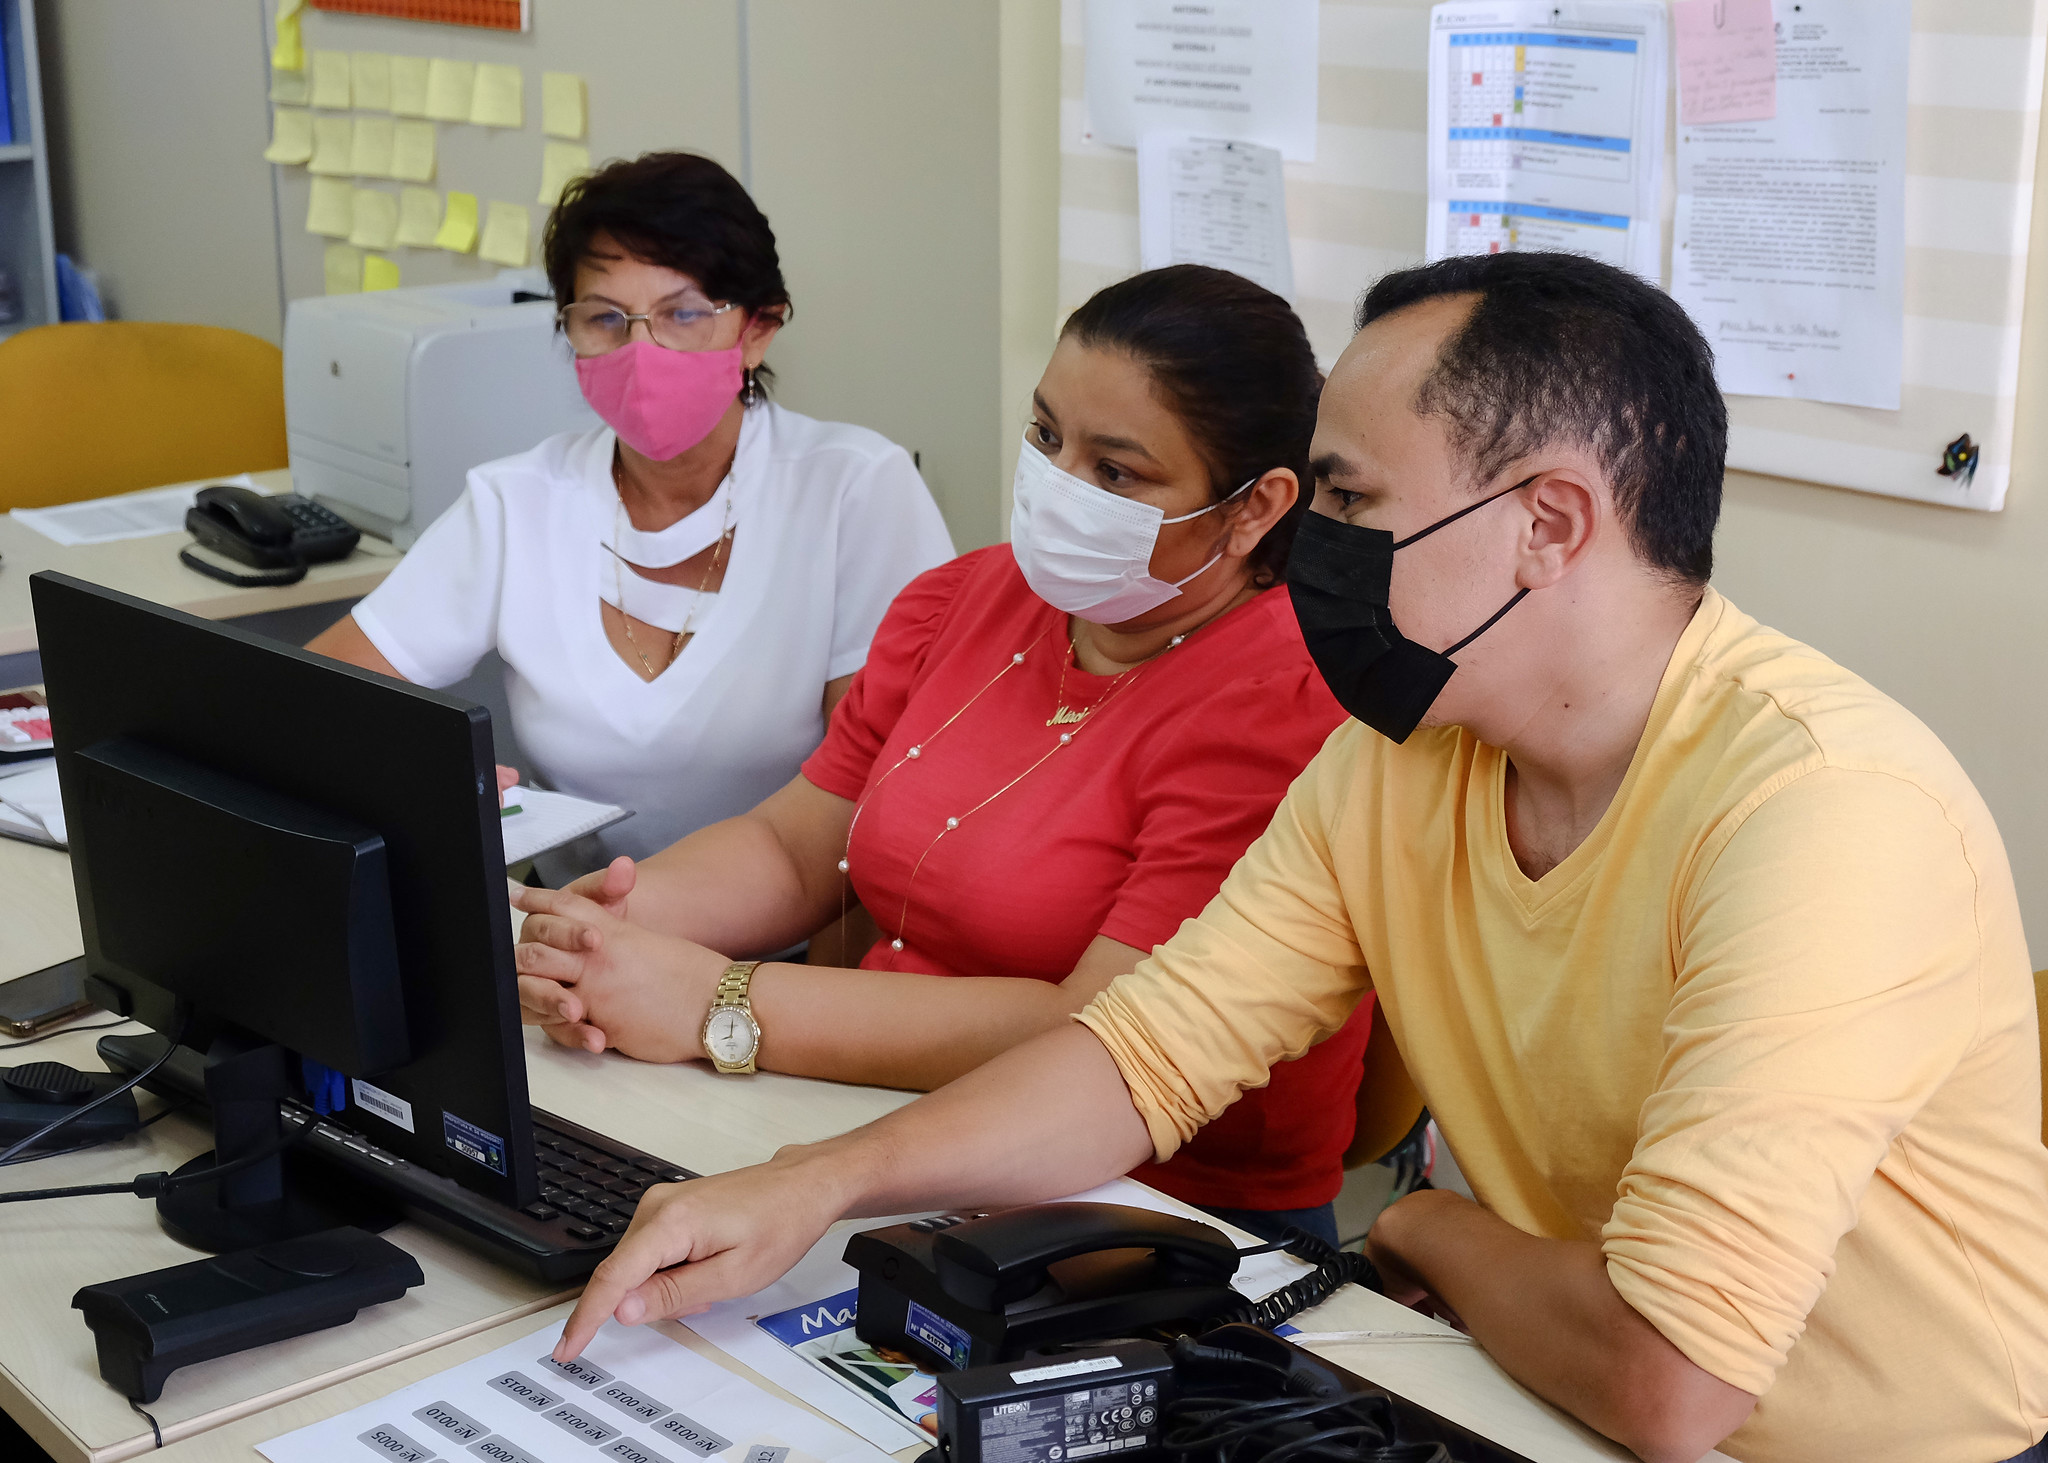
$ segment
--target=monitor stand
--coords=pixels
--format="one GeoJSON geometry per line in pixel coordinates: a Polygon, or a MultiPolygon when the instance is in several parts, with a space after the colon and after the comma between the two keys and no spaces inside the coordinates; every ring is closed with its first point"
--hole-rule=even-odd
{"type": "Polygon", "coordinates": [[[373,1196],[347,1193],[311,1165],[293,1165],[278,1148],[286,1133],[279,1117],[280,1102],[296,1094],[285,1048],[223,1033],[211,1044],[206,1057],[205,1083],[216,1148],[178,1168],[175,1176],[203,1173],[252,1154],[268,1155],[219,1180],[188,1183],[159,1194],[157,1204],[161,1227],[179,1242],[210,1252],[228,1252],[349,1225],[376,1231],[390,1226],[397,1214],[373,1196]]]}

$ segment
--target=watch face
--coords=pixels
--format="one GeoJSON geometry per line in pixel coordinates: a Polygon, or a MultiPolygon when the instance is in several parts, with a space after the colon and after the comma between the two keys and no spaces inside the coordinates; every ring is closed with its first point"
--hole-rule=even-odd
{"type": "Polygon", "coordinates": [[[738,1008],[724,1007],[712,1011],[706,1023],[704,1035],[704,1045],[708,1054],[718,1061],[729,1064],[744,1064],[753,1054],[758,1042],[758,1029],[749,1015],[738,1008]]]}

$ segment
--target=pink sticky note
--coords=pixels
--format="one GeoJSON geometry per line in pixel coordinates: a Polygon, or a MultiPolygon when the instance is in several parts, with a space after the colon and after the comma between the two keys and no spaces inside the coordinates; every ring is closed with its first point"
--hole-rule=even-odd
{"type": "Polygon", "coordinates": [[[1673,13],[1677,75],[1680,87],[1680,120],[1685,125],[1770,119],[1775,117],[1776,37],[1770,0],[1674,0],[1673,13]]]}

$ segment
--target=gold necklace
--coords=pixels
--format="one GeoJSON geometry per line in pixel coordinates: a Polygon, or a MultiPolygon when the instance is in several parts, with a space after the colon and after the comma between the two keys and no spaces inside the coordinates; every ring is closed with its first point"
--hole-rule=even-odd
{"type": "MultiPolygon", "coordinates": [[[[916,879],[927,859],[946,835],[959,829],[967,820],[1008,792],[1077,738],[1089,713],[1103,709],[1134,683],[1142,671],[1185,641],[1187,634],[1174,636],[1157,657],[1118,675],[1108,693],[1074,719],[1068,729],[1061,730],[1052,745],[1020,773],[963,812],[948,817],[913,866],[899,910],[896,931],[889,945],[894,953],[904,950],[907,917],[916,879]]],[[[955,722],[1009,671],[1023,664],[1042,636],[1017,653],[958,710],[929,735],[911,746],[864,794],[850,819],[843,855],[837,866],[842,877],[841,920],[845,920],[850,879],[850,854],[854,831],[863,812],[884,784],[899,768],[921,759],[927,747],[955,722]]]]}
{"type": "MultiPolygon", "coordinates": [[[[732,515],[734,494],[728,492],[724,510],[722,532],[714,547],[713,559],[700,580],[694,600],[682,626],[673,636],[669,659],[661,669],[671,667],[679,656],[685,640],[693,633],[695,621],[712,578],[718,573],[727,543],[733,535],[732,515]]],[[[651,681],[659,675],[633,633],[631,616],[624,608],[622,556],[613,549],[616,606],[628,643],[646,670],[646,680],[651,681]]],[[[615,459],[612,470],[617,496],[618,514],[615,520],[615,537],[623,539],[623,525],[627,522],[623,500],[623,484],[619,466],[615,459]]]]}
{"type": "MultiPolygon", "coordinates": [[[[1144,666],[1130,667],[1110,678],[1111,686],[1092,704],[1075,711],[1065,705],[1064,684],[1068,670],[1077,666],[1078,647],[1070,632],[1067,653],[1063,658],[1059,683],[1056,691],[1054,715],[1045,721],[1044,726],[1078,725],[1107,701],[1124,678],[1144,666]]],[[[1171,650],[1183,637],[1177,637],[1165,648],[1171,650]]]]}

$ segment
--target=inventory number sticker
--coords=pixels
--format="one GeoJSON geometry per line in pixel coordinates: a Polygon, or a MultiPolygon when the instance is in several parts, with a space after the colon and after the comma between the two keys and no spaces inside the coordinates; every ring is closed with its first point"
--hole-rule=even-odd
{"type": "Polygon", "coordinates": [[[907,1334],[921,1342],[943,1358],[955,1369],[966,1368],[971,1350],[971,1338],[964,1330],[913,1301],[908,1304],[905,1327],[907,1334]]]}
{"type": "Polygon", "coordinates": [[[502,1139],[444,1110],[443,1115],[445,1144],[449,1149],[501,1175],[507,1172],[505,1143],[502,1139]]]}

